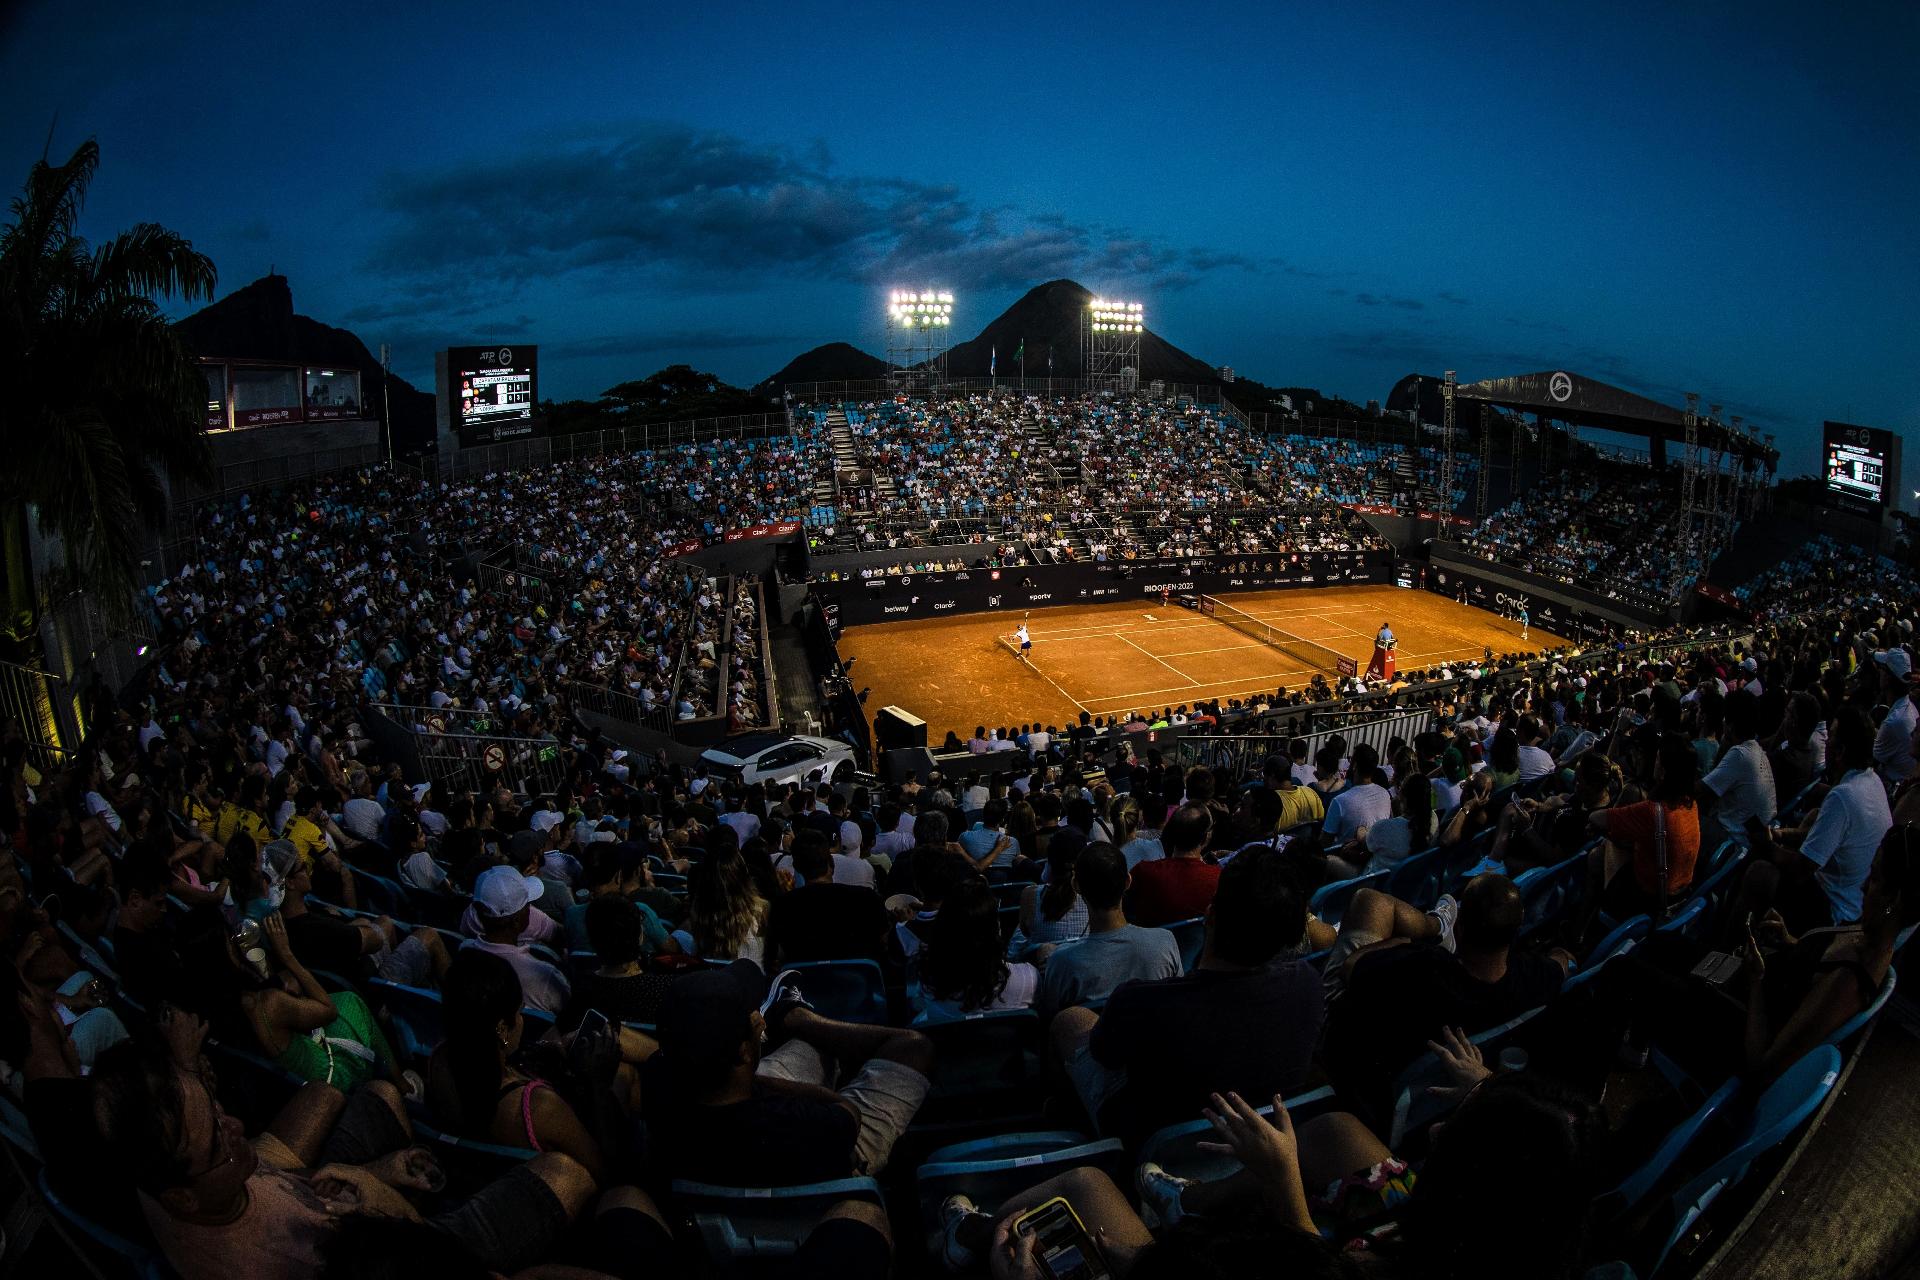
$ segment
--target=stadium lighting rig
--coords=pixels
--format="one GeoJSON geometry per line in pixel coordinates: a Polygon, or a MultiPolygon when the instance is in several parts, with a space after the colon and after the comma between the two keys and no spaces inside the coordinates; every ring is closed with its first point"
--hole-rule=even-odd
{"type": "Polygon", "coordinates": [[[1117,301],[1095,298],[1089,304],[1089,322],[1094,332],[1129,333],[1144,333],[1144,307],[1142,303],[1117,301]]]}
{"type": "Polygon", "coordinates": [[[1092,386],[1104,389],[1133,390],[1139,384],[1141,335],[1145,332],[1145,309],[1143,303],[1094,296],[1088,303],[1084,313],[1082,336],[1082,374],[1092,386]]]}
{"type": "Polygon", "coordinates": [[[887,296],[887,360],[892,369],[890,380],[907,388],[937,385],[945,380],[946,359],[956,299],[951,291],[933,287],[921,289],[892,289],[887,296]]]}

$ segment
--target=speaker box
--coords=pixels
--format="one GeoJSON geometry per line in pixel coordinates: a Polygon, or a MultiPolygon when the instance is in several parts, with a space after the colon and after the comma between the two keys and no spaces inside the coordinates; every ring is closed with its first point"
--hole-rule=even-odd
{"type": "Polygon", "coordinates": [[[882,774],[884,781],[890,785],[896,785],[904,782],[910,772],[917,775],[924,782],[937,766],[932,754],[923,747],[885,749],[882,754],[882,774]]]}
{"type": "Polygon", "coordinates": [[[925,748],[927,744],[927,726],[924,720],[896,706],[882,707],[876,714],[874,721],[877,748],[882,751],[903,748],[925,748]]]}

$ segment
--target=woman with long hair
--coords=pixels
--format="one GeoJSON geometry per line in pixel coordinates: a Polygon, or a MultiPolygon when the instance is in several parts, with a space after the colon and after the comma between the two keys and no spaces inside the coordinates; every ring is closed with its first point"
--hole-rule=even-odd
{"type": "Polygon", "coordinates": [[[1031,1007],[1038,988],[1039,971],[1032,963],[1008,963],[998,920],[998,901],[984,880],[972,876],[948,895],[931,923],[919,958],[919,973],[923,996],[923,1016],[929,1020],[953,1019],[969,1014],[1031,1007]]]}
{"type": "Polygon", "coordinates": [[[1648,912],[1658,913],[1662,904],[1675,902],[1692,883],[1700,845],[1699,811],[1694,799],[1699,782],[1699,757],[1694,745],[1682,733],[1659,733],[1654,745],[1649,797],[1637,803],[1595,810],[1588,817],[1589,829],[1607,838],[1589,857],[1588,922],[1602,908],[1617,921],[1648,912]]]}
{"type": "Polygon", "coordinates": [[[1140,862],[1158,859],[1165,856],[1159,837],[1158,828],[1148,829],[1143,828],[1144,816],[1138,801],[1130,795],[1117,798],[1112,809],[1112,824],[1114,828],[1114,843],[1121,849],[1130,870],[1140,862]]]}
{"type": "Polygon", "coordinates": [[[765,946],[763,932],[770,904],[756,887],[750,869],[737,848],[717,840],[715,851],[691,866],[688,883],[687,930],[694,944],[693,953],[707,959],[749,959],[764,966],[765,946]]]}
{"type": "Polygon", "coordinates": [[[1516,733],[1511,727],[1502,727],[1495,734],[1488,752],[1488,762],[1486,771],[1491,777],[1494,791],[1503,790],[1516,784],[1519,779],[1519,741],[1516,733]]]}
{"type": "Polygon", "coordinates": [[[1077,827],[1069,827],[1055,834],[1049,843],[1045,883],[1028,885],[1022,894],[1018,927],[1007,952],[1013,957],[1026,958],[1044,946],[1086,936],[1088,925],[1088,909],[1079,894],[1076,878],[1077,861],[1089,842],[1077,827]]]}
{"type": "Polygon", "coordinates": [[[469,948],[458,951],[442,980],[445,1037],[429,1064],[427,1098],[432,1115],[460,1135],[494,1144],[539,1152],[558,1151],[580,1162],[600,1183],[608,1166],[603,1148],[562,1090],[564,1062],[530,1050],[523,1052],[522,988],[516,972],[504,958],[482,950],[469,948]]]}

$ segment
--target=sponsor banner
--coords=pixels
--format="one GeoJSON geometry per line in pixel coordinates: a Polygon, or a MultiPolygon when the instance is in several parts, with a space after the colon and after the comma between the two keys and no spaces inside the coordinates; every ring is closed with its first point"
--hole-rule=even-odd
{"type": "Polygon", "coordinates": [[[723,539],[730,543],[753,539],[789,536],[798,532],[801,526],[799,521],[778,521],[758,524],[744,528],[728,530],[723,539]]]}
{"type": "Polygon", "coordinates": [[[283,408],[239,409],[235,410],[235,425],[240,427],[292,422],[300,420],[302,411],[296,407],[283,408]]]}
{"type": "Polygon", "coordinates": [[[1404,517],[1417,520],[1448,521],[1457,526],[1470,527],[1474,522],[1468,518],[1431,511],[1405,511],[1389,506],[1374,504],[1351,504],[1342,504],[1344,508],[1357,514],[1385,517],[1404,517]]]}
{"type": "Polygon", "coordinates": [[[1425,586],[1431,591],[1460,603],[1492,612],[1517,621],[1524,610],[1529,626],[1570,639],[1593,640],[1615,635],[1624,629],[1618,620],[1552,598],[1512,582],[1505,583],[1462,572],[1452,564],[1436,562],[1427,568],[1425,586]]]}
{"type": "Polygon", "coordinates": [[[1747,610],[1738,597],[1731,592],[1714,584],[1702,582],[1695,585],[1700,596],[1715,603],[1744,614],[1747,610]]]}
{"type": "Polygon", "coordinates": [[[1390,551],[1279,554],[967,570],[816,582],[813,589],[823,602],[836,602],[840,624],[848,626],[981,611],[1053,607],[1130,599],[1158,602],[1160,596],[1251,591],[1300,586],[1388,583],[1394,580],[1394,558],[1390,551]]]}

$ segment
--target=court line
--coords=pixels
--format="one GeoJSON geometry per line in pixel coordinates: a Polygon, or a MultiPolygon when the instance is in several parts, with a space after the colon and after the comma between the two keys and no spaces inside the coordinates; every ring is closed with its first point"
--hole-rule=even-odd
{"type": "Polygon", "coordinates": [[[1189,682],[1189,686],[1198,687],[1198,682],[1193,680],[1192,676],[1142,647],[1125,634],[1120,634],[1118,638],[1122,639],[1127,644],[1189,682]]]}

